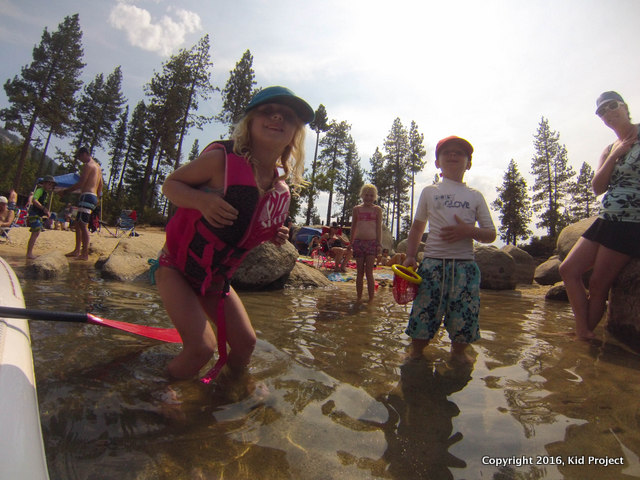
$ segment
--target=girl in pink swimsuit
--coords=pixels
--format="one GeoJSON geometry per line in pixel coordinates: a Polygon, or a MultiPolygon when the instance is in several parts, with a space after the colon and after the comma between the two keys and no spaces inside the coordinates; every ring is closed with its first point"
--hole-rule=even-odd
{"type": "Polygon", "coordinates": [[[356,284],[357,300],[361,300],[363,292],[363,278],[366,272],[369,301],[373,301],[375,290],[375,283],[373,275],[373,270],[377,255],[381,252],[382,226],[382,209],[373,203],[377,200],[377,189],[374,185],[366,184],[361,189],[360,196],[363,202],[354,208],[351,231],[351,244],[349,248],[353,248],[353,256],[356,260],[357,268],[356,284]]]}
{"type": "Polygon", "coordinates": [[[178,379],[192,378],[212,358],[217,346],[220,354],[217,364],[203,379],[206,384],[215,377],[223,366],[233,378],[244,377],[256,342],[256,334],[240,299],[229,283],[233,272],[250,249],[267,240],[282,246],[288,238],[288,229],[283,226],[289,206],[289,190],[284,182],[287,177],[295,188],[303,184],[305,124],[313,120],[314,111],[306,102],[284,87],[267,87],[254,96],[234,131],[232,151],[228,151],[221,145],[211,145],[196,159],[173,172],[163,184],[163,193],[179,208],[167,226],[167,241],[163,249],[155,277],[166,311],[183,339],[183,349],[168,365],[169,374],[178,379]],[[219,338],[215,335],[209,320],[216,322],[219,338]],[[227,356],[226,343],[231,347],[227,356]]]}

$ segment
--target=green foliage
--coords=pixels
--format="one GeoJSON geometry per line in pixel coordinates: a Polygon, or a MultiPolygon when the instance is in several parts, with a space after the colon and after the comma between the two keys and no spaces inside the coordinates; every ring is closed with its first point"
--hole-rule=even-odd
{"type": "Polygon", "coordinates": [[[126,151],[126,139],[128,126],[129,106],[127,105],[119,120],[114,131],[114,134],[109,142],[110,149],[109,150],[110,159],[109,170],[110,171],[109,178],[107,182],[107,189],[111,189],[114,179],[119,178],[126,151]]]}
{"type": "Polygon", "coordinates": [[[406,130],[402,124],[400,118],[396,118],[384,143],[386,170],[391,178],[391,191],[393,208],[391,216],[391,226],[395,222],[395,227],[396,237],[398,237],[401,229],[401,220],[403,212],[407,210],[408,198],[407,192],[410,185],[410,172],[409,157],[410,147],[408,135],[406,130]]]}
{"type": "Polygon", "coordinates": [[[246,50],[241,59],[230,73],[229,78],[222,92],[223,100],[222,111],[214,119],[229,127],[229,134],[231,134],[235,124],[243,114],[244,110],[255,93],[259,91],[253,88],[256,84],[255,77],[255,73],[253,69],[253,57],[250,50],[246,50]]]}
{"type": "Polygon", "coordinates": [[[530,254],[534,258],[542,260],[546,260],[553,255],[555,251],[556,241],[554,237],[547,236],[541,237],[531,237],[530,244],[522,245],[518,247],[530,254]]]}
{"type": "Polygon", "coordinates": [[[426,163],[424,159],[426,152],[424,145],[424,135],[419,132],[418,127],[415,121],[412,120],[409,132],[409,141],[408,162],[410,179],[411,199],[409,214],[409,222],[411,223],[413,218],[414,202],[415,175],[423,169],[426,163]]]}
{"type": "Polygon", "coordinates": [[[594,176],[594,171],[588,163],[583,162],[579,173],[576,182],[571,184],[569,188],[569,192],[572,198],[571,204],[569,211],[572,223],[592,216],[598,213],[598,200],[592,189],[591,183],[594,176]]]}
{"type": "Polygon", "coordinates": [[[344,163],[349,151],[350,146],[354,143],[350,133],[351,126],[347,122],[343,121],[339,123],[334,120],[330,125],[326,134],[320,142],[321,151],[319,155],[318,173],[316,177],[316,181],[319,190],[326,191],[329,193],[329,197],[327,209],[326,224],[331,223],[331,216],[334,190],[339,174],[344,167],[344,163]]]}
{"type": "Polygon", "coordinates": [[[309,183],[304,192],[307,201],[306,216],[306,225],[310,224],[312,215],[317,212],[314,204],[318,194],[318,190],[316,186],[316,179],[318,166],[317,165],[318,150],[321,133],[328,131],[329,127],[327,113],[324,105],[320,104],[317,110],[316,110],[314,119],[310,124],[310,128],[316,132],[316,140],[313,159],[311,169],[307,174],[305,178],[309,183]]]}
{"type": "Polygon", "coordinates": [[[98,74],[84,89],[77,106],[73,129],[75,134],[74,150],[84,146],[93,154],[94,150],[102,147],[103,143],[111,138],[113,133],[113,128],[121,114],[122,108],[126,100],[121,91],[122,75],[120,65],[105,80],[102,73],[98,74]]]}
{"type": "Polygon", "coordinates": [[[531,203],[527,194],[527,187],[526,182],[518,170],[515,161],[512,159],[509,164],[503,180],[503,184],[497,188],[498,197],[491,205],[498,211],[501,224],[499,228],[499,236],[507,245],[510,244],[516,245],[518,239],[526,240],[532,233],[528,226],[531,219],[531,203]]]}
{"type": "Polygon", "coordinates": [[[556,238],[559,232],[566,222],[568,217],[564,212],[571,178],[576,174],[568,164],[566,147],[559,144],[559,134],[551,130],[547,121],[543,116],[534,138],[535,155],[532,159],[531,172],[534,177],[532,204],[534,212],[539,212],[540,222],[535,226],[547,228],[549,236],[556,238]]]}
{"type": "Polygon", "coordinates": [[[38,122],[53,129],[54,134],[60,133],[69,119],[69,113],[74,103],[73,98],[81,83],[79,79],[83,66],[82,59],[83,53],[81,41],[82,35],[79,24],[78,14],[65,18],[56,31],[51,33],[45,28],[39,45],[34,48],[32,64],[22,68],[21,75],[5,82],[4,88],[11,107],[0,110],[0,118],[6,122],[6,128],[18,132],[24,139],[14,175],[13,186],[17,191],[21,186],[21,180],[34,130],[38,122]]]}

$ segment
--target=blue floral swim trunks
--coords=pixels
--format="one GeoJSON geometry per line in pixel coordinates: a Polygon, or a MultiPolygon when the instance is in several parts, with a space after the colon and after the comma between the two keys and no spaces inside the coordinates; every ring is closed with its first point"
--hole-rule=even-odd
{"type": "Polygon", "coordinates": [[[408,324],[405,333],[413,339],[430,340],[435,336],[444,318],[444,324],[451,341],[461,343],[472,343],[480,338],[478,320],[480,305],[480,271],[474,260],[466,260],[424,258],[417,271],[423,279],[413,304],[408,324]]]}

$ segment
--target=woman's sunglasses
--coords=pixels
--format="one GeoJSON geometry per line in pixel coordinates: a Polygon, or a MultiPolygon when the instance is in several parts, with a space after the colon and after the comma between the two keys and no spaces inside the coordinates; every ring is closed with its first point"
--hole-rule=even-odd
{"type": "Polygon", "coordinates": [[[608,111],[616,110],[622,104],[619,102],[614,100],[614,101],[606,103],[606,104],[602,106],[596,111],[596,115],[600,117],[601,117],[608,111]]]}

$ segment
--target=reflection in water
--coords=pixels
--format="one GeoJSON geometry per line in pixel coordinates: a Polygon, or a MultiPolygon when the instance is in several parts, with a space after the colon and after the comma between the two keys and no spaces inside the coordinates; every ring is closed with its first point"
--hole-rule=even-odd
{"type": "Polygon", "coordinates": [[[383,426],[388,446],[385,456],[389,463],[389,472],[396,478],[422,478],[447,479],[454,478],[449,468],[466,468],[466,463],[448,452],[449,447],[463,439],[463,433],[457,431],[453,433],[452,418],[460,413],[457,405],[447,398],[452,394],[463,389],[471,378],[471,367],[451,369],[444,364],[438,365],[423,359],[416,361],[410,361],[401,367],[401,376],[399,384],[386,398],[383,402],[389,411],[391,420],[383,426]]]}
{"type": "MultiPolygon", "coordinates": [[[[48,322],[31,322],[38,392],[48,463],[52,479],[366,479],[531,479],[640,478],[640,357],[598,330],[600,339],[591,343],[575,342],[564,334],[574,323],[568,305],[517,292],[483,292],[480,319],[482,339],[471,347],[476,361],[471,371],[453,369],[447,364],[449,339],[439,335],[425,351],[425,359],[405,365],[407,307],[395,305],[390,290],[381,288],[372,304],[356,304],[354,284],[346,284],[337,289],[242,293],[242,297],[260,338],[250,367],[257,389],[251,397],[233,400],[215,387],[192,382],[170,382],[165,375],[165,365],[180,348],[98,326],[48,322]],[[623,458],[624,465],[569,465],[570,459],[623,458]],[[533,464],[515,464],[515,458],[531,458],[533,464]]],[[[165,327],[171,326],[154,287],[105,282],[92,267],[73,263],[70,273],[59,279],[22,282],[28,307],[69,311],[87,311],[116,320],[165,327]]],[[[9,259],[21,278],[23,259],[9,259]]]]}

